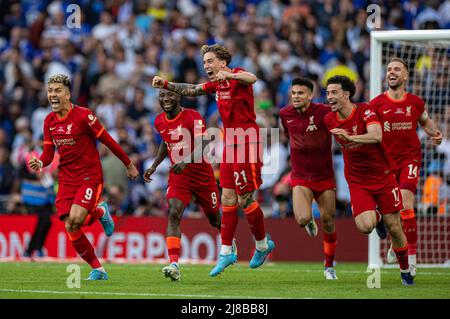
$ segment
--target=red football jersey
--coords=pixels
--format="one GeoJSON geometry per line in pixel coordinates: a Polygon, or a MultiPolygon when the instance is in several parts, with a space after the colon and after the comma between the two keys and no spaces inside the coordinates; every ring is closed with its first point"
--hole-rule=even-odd
{"type": "Polygon", "coordinates": [[[304,113],[300,113],[291,105],[285,107],[280,110],[280,114],[281,122],[284,128],[285,135],[289,138],[292,168],[292,178],[298,178],[308,181],[316,181],[334,178],[331,145],[332,147],[331,135],[324,121],[325,116],[331,112],[331,107],[323,104],[311,103],[304,113]]]}
{"type": "Polygon", "coordinates": [[[377,96],[370,102],[371,106],[375,111],[381,123],[383,131],[383,136],[382,143],[391,168],[395,170],[399,169],[413,160],[421,160],[421,144],[417,134],[417,128],[419,119],[425,111],[425,102],[419,97],[407,92],[402,100],[394,100],[388,96],[387,92],[377,96]]]}
{"type": "MultiPolygon", "coordinates": [[[[183,108],[181,112],[173,119],[168,119],[165,113],[159,114],[155,120],[155,127],[166,144],[168,149],[170,159],[172,164],[180,161],[194,151],[194,138],[199,135],[206,135],[206,130],[205,121],[197,111],[183,108]]],[[[186,178],[187,181],[195,183],[199,185],[210,185],[211,180],[214,176],[213,170],[211,165],[203,160],[199,163],[189,163],[182,172],[178,175],[170,173],[170,179],[186,178]]]]}
{"type": "MultiPolygon", "coordinates": [[[[366,187],[369,185],[376,186],[385,184],[386,176],[389,172],[389,167],[383,151],[382,143],[370,144],[364,144],[346,141],[336,138],[341,147],[343,153],[345,166],[344,171],[346,179],[350,187],[353,185],[362,185],[366,187]]],[[[377,115],[370,107],[368,103],[358,103],[348,118],[343,120],[339,118],[337,112],[333,112],[326,115],[325,122],[329,130],[336,128],[344,129],[351,135],[361,135],[367,133],[367,126],[379,122],[377,115]]]]}
{"type": "Polygon", "coordinates": [[[48,114],[44,121],[44,143],[55,145],[60,156],[59,175],[59,184],[67,184],[78,185],[82,182],[87,180],[96,181],[102,181],[103,179],[101,164],[98,151],[96,147],[96,140],[102,133],[104,129],[97,118],[92,111],[87,108],[78,106],[71,104],[71,109],[67,115],[63,118],[58,118],[56,113],[52,112],[48,114]]]}
{"type": "MultiPolygon", "coordinates": [[[[225,137],[226,145],[238,144],[242,144],[245,142],[259,140],[259,127],[256,122],[256,115],[254,109],[254,98],[252,85],[247,85],[237,80],[231,79],[222,82],[216,81],[208,82],[203,85],[204,91],[215,95],[225,132],[225,137]],[[227,137],[227,128],[248,130],[248,132],[256,132],[257,136],[252,137],[253,140],[243,134],[239,134],[239,130],[234,139],[232,136],[227,137]]],[[[240,68],[234,68],[231,73],[238,73],[246,70],[240,68]]]]}

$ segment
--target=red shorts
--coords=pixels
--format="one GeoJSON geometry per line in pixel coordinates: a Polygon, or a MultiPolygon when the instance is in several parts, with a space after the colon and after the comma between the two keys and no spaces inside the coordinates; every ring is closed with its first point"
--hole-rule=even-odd
{"type": "Polygon", "coordinates": [[[262,156],[258,154],[259,148],[259,144],[242,144],[244,145],[225,146],[223,153],[223,160],[220,166],[220,185],[222,188],[233,189],[240,195],[248,193],[258,189],[262,183],[261,174],[262,166],[263,166],[261,158],[262,156]]]}
{"type": "Polygon", "coordinates": [[[290,187],[293,188],[296,186],[302,186],[308,188],[313,192],[314,198],[317,201],[325,190],[332,190],[336,191],[336,183],[334,178],[324,180],[316,181],[308,181],[298,178],[293,178],[291,177],[290,183],[290,187]]]}
{"type": "Polygon", "coordinates": [[[70,185],[60,184],[59,187],[58,192],[55,203],[57,214],[59,219],[62,220],[68,215],[69,215],[72,204],[76,204],[85,208],[90,212],[96,207],[101,197],[103,189],[103,183],[99,182],[92,182],[85,182],[80,185],[70,185]]]}
{"type": "Polygon", "coordinates": [[[210,185],[204,185],[200,186],[194,183],[186,181],[182,182],[178,178],[175,182],[169,180],[169,185],[166,197],[167,201],[172,198],[176,198],[183,202],[184,206],[188,206],[193,197],[195,202],[201,207],[205,214],[215,213],[219,212],[220,207],[219,198],[219,191],[216,183],[214,179],[212,179],[210,185]]]}
{"type": "Polygon", "coordinates": [[[369,185],[357,185],[359,186],[349,185],[353,217],[355,217],[364,212],[377,209],[382,215],[394,213],[403,209],[401,193],[393,174],[391,175],[386,175],[386,183],[383,185],[375,185],[377,186],[369,185]]]}
{"type": "Polygon", "coordinates": [[[418,182],[420,175],[421,160],[412,160],[407,164],[397,170],[393,170],[400,188],[400,189],[404,189],[409,190],[416,195],[418,182]]]}

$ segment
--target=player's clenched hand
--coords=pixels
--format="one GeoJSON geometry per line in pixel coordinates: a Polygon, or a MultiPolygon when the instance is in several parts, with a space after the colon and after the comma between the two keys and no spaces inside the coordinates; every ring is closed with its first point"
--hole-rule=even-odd
{"type": "Polygon", "coordinates": [[[144,180],[144,181],[148,183],[152,181],[151,175],[156,171],[156,168],[152,167],[148,168],[145,172],[143,176],[144,180]]]}
{"type": "Polygon", "coordinates": [[[230,79],[232,77],[232,73],[225,71],[222,70],[220,71],[216,74],[216,80],[220,82],[221,81],[225,81],[223,80],[230,79]]]}
{"type": "Polygon", "coordinates": [[[156,88],[163,88],[164,86],[165,80],[162,78],[158,76],[155,76],[152,81],[152,86],[156,88]]]}
{"type": "Polygon", "coordinates": [[[438,130],[437,129],[436,135],[432,137],[431,138],[432,144],[436,146],[441,144],[443,138],[442,133],[438,130]]]}
{"type": "Polygon", "coordinates": [[[347,141],[351,141],[351,138],[347,131],[343,129],[337,128],[335,128],[330,131],[330,132],[342,140],[347,141]]]}
{"type": "Polygon", "coordinates": [[[174,174],[180,174],[184,169],[187,165],[187,163],[181,162],[179,163],[177,163],[171,166],[170,169],[174,174]]]}
{"type": "Polygon", "coordinates": [[[38,171],[42,169],[43,165],[42,161],[41,161],[35,157],[32,157],[29,161],[28,163],[30,168],[36,171],[38,171]]]}
{"type": "Polygon", "coordinates": [[[128,178],[133,179],[137,178],[139,175],[139,173],[137,169],[136,168],[133,163],[130,163],[127,167],[127,174],[128,178]]]}

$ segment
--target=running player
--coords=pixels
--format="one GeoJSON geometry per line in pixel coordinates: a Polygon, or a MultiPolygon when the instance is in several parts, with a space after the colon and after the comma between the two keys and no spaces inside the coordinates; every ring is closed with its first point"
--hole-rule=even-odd
{"type": "Polygon", "coordinates": [[[59,74],[50,77],[47,84],[47,95],[53,111],[45,118],[43,131],[44,135],[44,150],[39,158],[33,157],[29,161],[30,168],[37,171],[50,164],[53,158],[56,147],[60,156],[59,174],[58,178],[59,186],[55,204],[57,213],[60,220],[64,221],[69,240],[76,251],[93,269],[87,280],[107,280],[108,276],[95,254],[94,249],[82,230],[83,226],[90,225],[99,219],[108,237],[114,232],[114,223],[106,203],[99,203],[103,188],[103,178],[100,159],[96,146],[97,139],[107,146],[126,166],[128,178],[135,179],[140,174],[129,158],[103,127],[93,112],[86,108],[75,105],[70,102],[70,79],[65,75],[59,74]]]}
{"type": "Polygon", "coordinates": [[[155,127],[163,139],[153,164],[144,174],[145,182],[151,182],[151,177],[159,165],[169,154],[172,164],[170,171],[167,195],[169,207],[169,218],[166,235],[166,242],[170,264],[162,269],[164,275],[174,281],[181,279],[181,272],[178,262],[181,245],[181,234],[180,223],[184,210],[189,204],[192,198],[201,206],[211,225],[215,227],[220,231],[220,214],[218,198],[219,193],[212,166],[203,159],[203,150],[207,143],[203,141],[203,137],[206,133],[204,120],[196,110],[182,108],[179,103],[181,95],[161,88],[159,95],[159,103],[164,112],[158,115],[155,120],[155,127]]]}
{"type": "Polygon", "coordinates": [[[274,242],[266,236],[263,213],[257,201],[253,199],[253,195],[262,183],[261,176],[262,163],[260,151],[260,137],[254,109],[254,100],[252,84],[256,82],[257,77],[241,68],[230,69],[228,65],[232,57],[229,51],[223,46],[217,44],[209,46],[205,44],[201,49],[205,69],[210,81],[205,83],[197,84],[173,83],[155,75],[152,85],[157,88],[164,88],[184,96],[195,96],[204,95],[208,93],[215,94],[225,133],[223,160],[220,166],[220,184],[223,189],[221,198],[222,206],[221,236],[222,244],[218,262],[209,275],[216,276],[225,270],[225,268],[237,261],[237,253],[233,246],[233,239],[238,221],[238,205],[243,209],[256,243],[255,252],[250,262],[250,268],[261,267],[275,246],[274,242]]]}
{"type": "Polygon", "coordinates": [[[313,84],[308,78],[294,78],[291,87],[292,104],[280,109],[280,117],[284,130],[285,135],[289,138],[292,169],[290,186],[292,187],[293,209],[296,220],[300,227],[304,227],[311,237],[317,236],[317,226],[312,215],[312,202],[314,198],[318,204],[324,231],[323,238],[325,261],[325,268],[324,275],[326,279],[333,280],[337,279],[336,273],[333,267],[336,245],[335,217],[336,203],[336,186],[333,168],[331,148],[331,134],[324,122],[324,118],[331,110],[330,106],[311,102],[313,95],[313,84]]]}
{"type": "Polygon", "coordinates": [[[411,275],[408,262],[408,248],[406,238],[401,226],[399,211],[402,209],[402,200],[400,191],[394,175],[390,170],[381,145],[382,131],[378,118],[367,103],[356,105],[349,101],[355,92],[355,85],[347,76],[334,76],[327,81],[327,99],[331,106],[333,113],[329,113],[325,118],[325,123],[341,146],[344,156],[345,176],[349,186],[353,215],[357,227],[360,232],[368,234],[383,220],[392,239],[393,249],[399,261],[403,285],[413,285],[414,281],[411,275]]]}
{"type": "MultiPolygon", "coordinates": [[[[421,143],[417,134],[418,122],[430,137],[433,145],[439,145],[442,140],[442,135],[437,126],[431,119],[426,111],[424,101],[419,97],[406,91],[405,85],[408,79],[408,67],[405,61],[399,58],[392,58],[386,67],[386,80],[389,87],[387,91],[377,96],[370,102],[371,106],[376,112],[383,129],[383,138],[382,143],[391,168],[395,175],[401,191],[403,202],[403,208],[400,213],[404,231],[408,242],[408,256],[412,275],[416,276],[417,226],[414,208],[422,157],[421,150],[421,143]]],[[[393,263],[397,260],[391,247],[387,256],[388,263],[393,263]]]]}

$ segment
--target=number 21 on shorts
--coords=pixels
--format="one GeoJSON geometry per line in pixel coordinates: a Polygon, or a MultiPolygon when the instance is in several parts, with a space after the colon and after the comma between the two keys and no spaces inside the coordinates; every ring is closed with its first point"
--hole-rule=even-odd
{"type": "Polygon", "coordinates": [[[247,184],[247,178],[244,170],[243,169],[240,173],[235,171],[234,173],[235,181],[235,185],[237,186],[241,186],[243,181],[243,184],[247,184]],[[240,177],[242,177],[241,181],[240,182],[240,177]]]}

